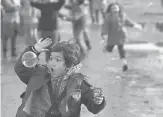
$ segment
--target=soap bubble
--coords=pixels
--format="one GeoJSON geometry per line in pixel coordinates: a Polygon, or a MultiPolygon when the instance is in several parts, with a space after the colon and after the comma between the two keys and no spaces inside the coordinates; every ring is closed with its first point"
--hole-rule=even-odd
{"type": "Polygon", "coordinates": [[[25,67],[31,68],[35,66],[38,62],[38,57],[37,56],[34,52],[28,51],[30,52],[26,52],[22,57],[22,62],[25,67]]]}
{"type": "Polygon", "coordinates": [[[148,7],[152,6],[153,4],[151,1],[148,5],[148,7]]]}

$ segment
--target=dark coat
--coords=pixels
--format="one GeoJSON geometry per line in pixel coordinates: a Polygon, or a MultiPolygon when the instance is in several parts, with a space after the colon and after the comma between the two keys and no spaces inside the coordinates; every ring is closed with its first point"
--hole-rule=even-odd
{"type": "Polygon", "coordinates": [[[39,20],[38,26],[38,30],[51,31],[53,31],[58,28],[58,12],[64,4],[65,2],[65,0],[59,0],[59,2],[51,2],[45,3],[35,2],[31,2],[31,6],[32,6],[40,10],[41,14],[41,16],[39,20]]]}
{"type": "Polygon", "coordinates": [[[102,34],[104,34],[108,35],[107,45],[115,45],[124,44],[125,42],[126,35],[127,31],[125,28],[125,26],[132,27],[134,26],[134,22],[129,19],[124,13],[122,16],[123,17],[118,16],[113,17],[113,15],[109,13],[107,13],[103,24],[102,27],[102,34]]]}
{"type": "MultiPolygon", "coordinates": [[[[59,102],[60,104],[60,111],[61,115],[56,117],[80,117],[80,109],[81,104],[83,104],[87,107],[89,111],[95,114],[100,112],[105,106],[106,104],[104,99],[102,103],[98,105],[94,103],[93,98],[93,93],[92,86],[85,80],[84,75],[83,75],[79,73],[75,73],[67,80],[69,81],[64,80],[61,82],[64,82],[60,84],[64,84],[60,86],[63,87],[66,85],[66,90],[67,92],[65,96],[60,98],[62,98],[64,99],[59,102]],[[73,89],[77,89],[75,88],[79,85],[81,92],[81,100],[77,102],[72,98],[72,95],[73,89]],[[70,111],[68,112],[65,111],[66,106],[64,102],[65,101],[67,101],[68,107],[70,111]],[[66,83],[67,81],[67,85],[66,83]],[[76,82],[76,86],[75,84],[76,82]]],[[[27,88],[25,92],[23,97],[22,104],[19,108],[16,117],[30,117],[27,113],[23,111],[24,106],[25,107],[27,100],[33,91],[34,92],[43,87],[49,80],[48,74],[46,66],[40,65],[36,65],[36,67],[32,68],[28,68],[23,65],[21,59],[23,54],[28,51],[32,51],[31,47],[28,47],[22,54],[17,61],[15,67],[15,71],[21,81],[27,84],[27,88]]],[[[56,109],[51,107],[53,107],[53,104],[51,104],[49,109],[46,115],[46,117],[50,117],[54,115],[53,110],[55,110],[56,109]]],[[[38,102],[41,103],[43,102],[38,102]]]]}

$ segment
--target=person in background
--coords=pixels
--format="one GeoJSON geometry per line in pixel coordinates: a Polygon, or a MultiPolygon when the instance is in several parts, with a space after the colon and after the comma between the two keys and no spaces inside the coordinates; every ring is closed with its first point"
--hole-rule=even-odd
{"type": "Polygon", "coordinates": [[[102,92],[102,89],[95,87],[88,83],[86,76],[78,72],[78,70],[74,69],[80,62],[80,50],[79,46],[75,43],[62,42],[57,44],[49,49],[50,57],[46,65],[37,64],[31,67],[28,67],[32,60],[27,59],[32,55],[39,57],[40,53],[47,50],[46,48],[52,43],[52,39],[48,39],[42,40],[41,38],[35,45],[27,47],[21,55],[17,61],[14,68],[16,73],[22,82],[27,85],[26,91],[20,96],[23,98],[22,103],[17,112],[16,117],[80,117],[81,105],[84,104],[88,109],[88,110],[94,114],[96,114],[103,110],[106,104],[105,98],[102,92]]]}
{"type": "Polygon", "coordinates": [[[85,20],[86,16],[84,10],[84,0],[70,0],[70,1],[69,5],[65,6],[65,8],[69,9],[69,16],[66,17],[66,19],[72,22],[73,35],[76,41],[79,45],[81,49],[82,56],[80,56],[84,59],[88,50],[91,50],[91,47],[87,31],[86,30],[86,18],[85,20]],[[81,34],[83,34],[83,39],[81,39],[81,34]]]}
{"type": "Polygon", "coordinates": [[[1,11],[1,22],[3,18],[5,14],[4,6],[3,8],[2,3],[0,7],[1,11]]]}
{"type": "Polygon", "coordinates": [[[161,0],[161,5],[163,8],[163,0],[161,0]]]}
{"type": "Polygon", "coordinates": [[[15,57],[17,56],[16,51],[16,40],[19,33],[19,31],[20,25],[19,27],[20,21],[19,12],[20,4],[17,3],[13,0],[2,0],[1,3],[4,9],[4,13],[1,21],[2,21],[1,33],[2,39],[2,48],[3,54],[1,55],[5,58],[7,57],[8,43],[7,43],[10,37],[11,41],[11,57],[15,57]]]}
{"type": "Polygon", "coordinates": [[[94,0],[89,0],[89,6],[90,16],[93,24],[95,21],[93,14],[92,1],[94,0]]]}
{"type": "MultiPolygon", "coordinates": [[[[43,1],[38,1],[36,2],[32,1],[30,2],[31,6],[37,8],[39,11],[40,9],[41,15],[38,22],[38,30],[40,33],[40,37],[43,38],[51,38],[52,40],[52,42],[50,46],[49,47],[54,45],[54,44],[58,43],[59,39],[57,38],[59,38],[58,29],[58,12],[64,4],[65,2],[65,0],[56,0],[58,1],[50,0],[41,0],[43,1]]],[[[47,61],[49,56],[48,52],[46,52],[46,61],[47,61]]]]}
{"type": "Polygon", "coordinates": [[[22,28],[24,31],[26,45],[31,45],[35,44],[38,37],[37,32],[38,15],[37,9],[31,7],[30,2],[27,0],[21,0],[21,9],[20,13],[22,24],[22,28]]]}
{"type": "Polygon", "coordinates": [[[126,71],[128,68],[125,52],[124,47],[126,36],[126,31],[125,26],[133,27],[138,29],[141,30],[142,30],[142,26],[130,20],[126,15],[122,9],[121,5],[117,3],[111,3],[108,7],[106,13],[104,22],[102,26],[101,32],[102,38],[103,40],[99,43],[104,43],[106,39],[107,40],[105,49],[109,52],[112,52],[115,45],[116,46],[117,44],[118,48],[121,61],[122,59],[123,65],[123,71],[126,71]]]}
{"type": "Polygon", "coordinates": [[[90,0],[91,4],[91,10],[92,8],[91,12],[92,10],[92,16],[91,14],[93,23],[95,23],[99,24],[99,15],[100,13],[103,19],[104,19],[105,16],[104,11],[104,1],[106,0],[90,0]]]}

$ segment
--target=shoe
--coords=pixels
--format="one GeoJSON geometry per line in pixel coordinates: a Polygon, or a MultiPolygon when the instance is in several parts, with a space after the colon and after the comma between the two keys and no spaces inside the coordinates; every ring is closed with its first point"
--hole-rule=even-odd
{"type": "Polygon", "coordinates": [[[128,70],[128,65],[126,64],[124,64],[122,68],[124,73],[126,71],[128,70]]]}

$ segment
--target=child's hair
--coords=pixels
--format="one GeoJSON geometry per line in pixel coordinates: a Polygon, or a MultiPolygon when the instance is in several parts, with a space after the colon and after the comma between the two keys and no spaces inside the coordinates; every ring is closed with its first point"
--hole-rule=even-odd
{"type": "Polygon", "coordinates": [[[64,42],[61,42],[50,48],[50,53],[53,52],[62,52],[62,53],[64,57],[65,63],[67,68],[69,68],[76,65],[80,63],[80,49],[79,45],[75,43],[71,43],[63,41],[64,42]]]}
{"type": "Polygon", "coordinates": [[[121,4],[116,2],[114,3],[109,4],[107,8],[106,13],[111,13],[112,6],[117,5],[118,6],[120,10],[119,9],[119,14],[122,15],[123,13],[123,8],[121,4]]]}

